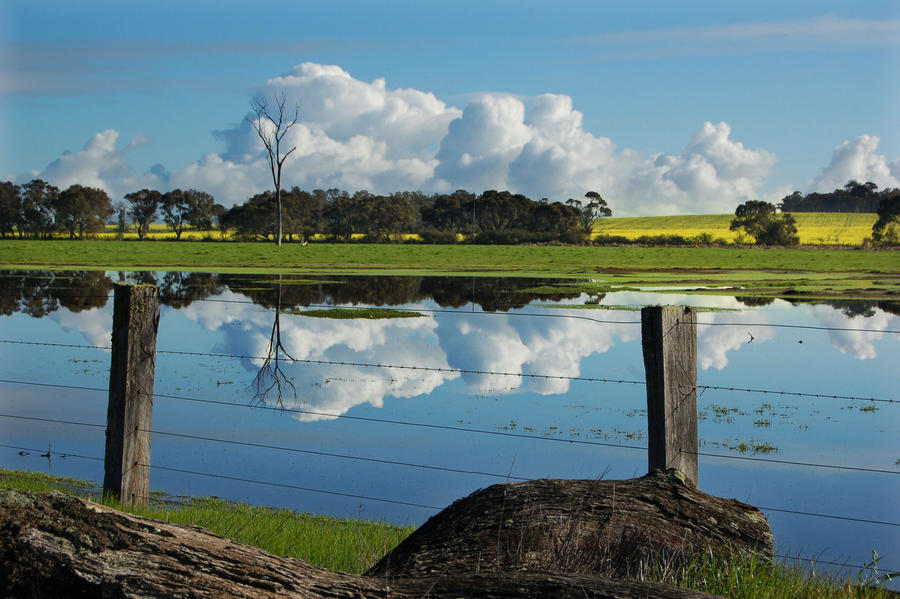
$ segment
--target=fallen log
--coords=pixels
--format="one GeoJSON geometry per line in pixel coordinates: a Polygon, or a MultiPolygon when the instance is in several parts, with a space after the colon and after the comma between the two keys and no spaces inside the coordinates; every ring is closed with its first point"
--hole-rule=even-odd
{"type": "Polygon", "coordinates": [[[435,576],[416,579],[356,576],[315,567],[301,560],[275,556],[258,549],[227,540],[198,527],[180,526],[130,515],[86,500],[58,493],[30,493],[0,489],[0,596],[54,599],[74,597],[145,598],[279,598],[302,599],[369,597],[397,599],[458,597],[513,598],[550,596],[564,598],[623,599],[704,599],[712,595],[651,583],[559,574],[524,572],[500,572],[435,576]]]}
{"type": "Polygon", "coordinates": [[[641,576],[650,571],[704,558],[727,560],[739,555],[755,555],[771,561],[773,550],[773,537],[765,515],[753,506],[703,493],[676,471],[656,472],[631,480],[541,480],[493,485],[457,501],[434,516],[366,572],[375,576],[432,576],[450,573],[497,571],[553,571],[620,578],[641,576]]]}

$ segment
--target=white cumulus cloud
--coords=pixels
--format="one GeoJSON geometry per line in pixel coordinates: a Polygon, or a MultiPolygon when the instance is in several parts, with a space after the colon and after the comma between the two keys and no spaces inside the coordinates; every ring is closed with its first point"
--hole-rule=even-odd
{"type": "Polygon", "coordinates": [[[845,141],[834,149],[830,162],[810,183],[813,191],[829,192],[842,187],[850,180],[854,179],[861,183],[871,181],[883,188],[890,187],[900,187],[900,158],[890,163],[885,156],[876,153],[880,141],[879,137],[871,135],[862,135],[851,141],[845,141]]]}
{"type": "MultiPolygon", "coordinates": [[[[506,189],[532,197],[559,201],[582,197],[587,190],[597,190],[609,201],[615,215],[677,214],[728,212],[747,199],[771,199],[772,191],[762,191],[777,159],[766,149],[745,147],[726,122],[705,122],[680,149],[654,155],[614,144],[612,139],[584,130],[582,114],[567,95],[543,94],[529,99],[498,93],[481,94],[461,109],[446,104],[425,90],[390,88],[382,77],[369,82],[359,80],[338,66],[303,62],[284,75],[267,80],[255,90],[258,98],[269,98],[269,109],[282,92],[289,117],[299,104],[300,119],[283,140],[283,148],[297,147],[284,165],[283,186],[298,185],[305,189],[337,187],[352,192],[363,189],[378,193],[406,190],[441,192],[462,188],[478,193],[487,189],[506,189]]],[[[158,164],[141,176],[129,175],[128,150],[143,140],[138,138],[123,148],[117,148],[119,133],[111,129],[97,134],[78,152],[65,154],[42,170],[18,178],[41,176],[62,187],[75,182],[105,188],[114,200],[145,186],[166,191],[174,187],[206,189],[227,207],[273,186],[263,147],[247,117],[257,117],[249,111],[236,127],[213,132],[224,148],[188,165],[167,169],[158,164]]],[[[830,163],[814,181],[816,188],[833,189],[851,179],[872,180],[882,186],[900,185],[900,160],[890,163],[876,152],[879,138],[865,135],[837,147],[830,163]]]]}

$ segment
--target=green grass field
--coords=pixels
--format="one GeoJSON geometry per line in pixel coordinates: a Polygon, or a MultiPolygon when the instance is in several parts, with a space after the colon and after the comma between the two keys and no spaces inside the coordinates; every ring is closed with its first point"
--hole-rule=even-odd
{"type": "MultiPolygon", "coordinates": [[[[652,236],[677,234],[687,238],[695,237],[704,234],[733,243],[737,233],[729,230],[729,225],[734,216],[729,214],[717,214],[713,215],[691,215],[644,217],[627,217],[603,219],[595,228],[595,236],[606,235],[620,235],[632,240],[644,235],[652,236]]],[[[854,213],[792,213],[796,220],[801,244],[836,245],[861,245],[864,238],[871,237],[872,227],[878,217],[874,214],[854,213]]]]}
{"type": "Polygon", "coordinates": [[[813,248],[745,248],[538,246],[501,246],[390,244],[285,244],[279,248],[272,243],[210,242],[143,242],[79,240],[32,241],[34,240],[0,240],[0,268],[128,269],[241,270],[246,272],[325,273],[471,274],[475,273],[550,276],[587,276],[624,270],[694,270],[779,271],[896,273],[900,268],[900,254],[895,251],[869,251],[813,248]]]}
{"type": "Polygon", "coordinates": [[[222,272],[314,274],[361,274],[566,277],[589,279],[604,289],[639,285],[724,288],[707,292],[749,295],[778,296],[792,295],[798,299],[867,299],[896,300],[900,293],[900,252],[893,250],[864,251],[859,249],[805,248],[577,246],[488,246],[400,244],[286,244],[279,248],[273,244],[229,242],[169,242],[0,240],[0,268],[75,270],[172,270],[222,272]]]}

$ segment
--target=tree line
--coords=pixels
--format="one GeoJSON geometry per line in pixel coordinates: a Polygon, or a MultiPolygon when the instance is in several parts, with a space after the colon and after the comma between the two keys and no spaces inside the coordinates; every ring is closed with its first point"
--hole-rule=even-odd
{"type": "Polygon", "coordinates": [[[58,235],[72,239],[79,239],[104,231],[113,216],[117,214],[118,230],[123,233],[133,227],[141,240],[148,234],[151,223],[161,215],[163,220],[176,234],[178,239],[186,228],[211,229],[216,218],[227,210],[215,202],[212,195],[201,191],[176,189],[164,194],[154,190],[145,189],[124,195],[125,201],[114,207],[108,195],[104,190],[76,184],[62,190],[40,179],[35,179],[21,186],[8,182],[0,182],[0,236],[41,239],[51,239],[58,235]]]}
{"type": "MultiPolygon", "coordinates": [[[[589,190],[582,200],[570,199],[564,203],[533,199],[506,191],[488,190],[477,195],[461,189],[447,195],[405,191],[382,195],[362,190],[352,194],[338,189],[264,191],[227,210],[209,193],[193,189],[162,192],[147,188],[127,194],[115,207],[104,190],[75,184],[62,191],[39,178],[22,185],[0,181],[0,237],[48,239],[59,236],[78,239],[105,231],[108,223],[116,224],[120,234],[134,230],[140,239],[146,238],[152,223],[162,220],[179,240],[186,229],[231,231],[237,239],[305,243],[317,233],[332,241],[347,242],[356,239],[374,243],[399,242],[413,232],[427,243],[455,243],[510,244],[543,242],[582,243],[589,241],[597,221],[613,213],[599,193],[589,190]]],[[[799,240],[792,211],[855,211],[862,208],[878,215],[871,240],[880,246],[900,244],[900,189],[878,190],[876,184],[851,181],[831,194],[792,194],[777,205],[753,199],[738,206],[730,228],[741,233],[743,242],[761,245],[796,245],[799,240]]],[[[635,240],[607,236],[595,242],[682,245],[728,243],[710,238],[689,239],[675,234],[635,240]]]]}
{"type": "Polygon", "coordinates": [[[358,237],[373,243],[402,241],[407,234],[418,233],[428,243],[455,243],[463,237],[476,243],[511,243],[556,241],[578,244],[588,240],[598,219],[611,215],[611,209],[596,191],[587,192],[583,200],[570,199],[565,203],[534,200],[508,191],[489,190],[477,195],[461,189],[449,194],[424,194],[420,192],[399,192],[381,196],[364,190],[352,194],[338,189],[305,191],[297,187],[277,193],[266,190],[227,210],[205,191],[177,189],[164,193],[147,188],[127,194],[115,208],[104,190],[74,185],[62,191],[39,178],[21,186],[8,182],[0,182],[0,236],[46,239],[61,235],[76,239],[104,231],[108,222],[117,222],[119,232],[135,231],[141,240],[147,236],[151,224],[161,218],[179,239],[186,229],[232,231],[238,239],[306,242],[316,233],[335,241],[347,242],[358,237]]]}
{"type": "Polygon", "coordinates": [[[900,195],[900,189],[892,188],[886,188],[879,191],[878,185],[873,182],[860,183],[855,180],[850,180],[843,187],[827,193],[814,193],[803,194],[799,191],[795,191],[781,200],[777,207],[784,212],[830,212],[875,213],[883,200],[900,195]]]}
{"type": "MultiPolygon", "coordinates": [[[[587,239],[598,219],[611,215],[611,211],[599,193],[587,192],[585,201],[570,199],[566,203],[532,200],[523,195],[504,191],[489,190],[477,195],[461,189],[449,194],[426,195],[420,192],[399,192],[386,195],[373,194],[363,189],[353,194],[337,189],[307,191],[296,187],[282,192],[282,234],[287,241],[306,241],[317,232],[332,240],[346,242],[358,236],[369,242],[379,243],[403,240],[404,235],[417,232],[426,243],[455,243],[462,237],[478,243],[512,243],[550,241],[581,243],[587,239]]],[[[277,199],[272,191],[265,191],[221,215],[220,226],[234,231],[240,239],[277,240],[277,199]]]]}

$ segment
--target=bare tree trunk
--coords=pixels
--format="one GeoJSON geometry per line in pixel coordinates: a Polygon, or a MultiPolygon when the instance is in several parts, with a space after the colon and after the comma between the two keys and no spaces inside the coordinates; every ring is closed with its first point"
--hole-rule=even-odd
{"type": "Polygon", "coordinates": [[[280,183],[280,165],[279,167],[278,177],[279,181],[276,192],[277,214],[278,223],[277,226],[277,246],[281,247],[283,235],[282,228],[282,205],[280,183]]]}
{"type": "Polygon", "coordinates": [[[274,107],[270,109],[268,100],[264,98],[257,98],[251,101],[251,107],[257,116],[256,120],[248,119],[265,147],[275,190],[277,209],[277,236],[276,243],[280,248],[282,241],[282,213],[281,190],[281,177],[283,165],[289,155],[296,150],[296,146],[282,154],[281,143],[288,132],[296,123],[299,118],[299,104],[294,108],[293,115],[286,114],[286,95],[283,91],[274,97],[274,107]]]}
{"type": "Polygon", "coordinates": [[[218,537],[201,528],[175,525],[125,514],[90,501],[56,493],[29,493],[0,489],[0,596],[12,598],[43,598],[100,597],[137,599],[166,598],[219,599],[223,598],[286,599],[310,599],[375,597],[389,599],[476,597],[498,599],[554,596],[563,599],[715,599],[711,595],[653,583],[534,572],[492,573],[397,579],[356,576],[311,566],[302,560],[275,556],[258,549],[218,537]]]}

